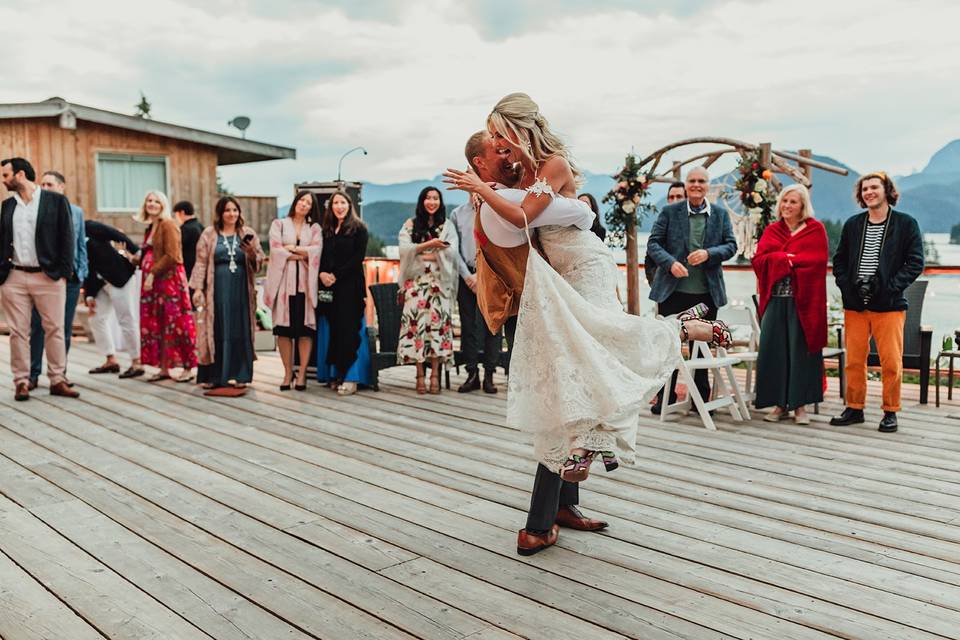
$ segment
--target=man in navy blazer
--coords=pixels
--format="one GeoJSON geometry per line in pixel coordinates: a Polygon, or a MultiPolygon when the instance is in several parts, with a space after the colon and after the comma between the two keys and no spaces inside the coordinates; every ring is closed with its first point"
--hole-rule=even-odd
{"type": "MultiPolygon", "coordinates": [[[[658,266],[649,297],[657,303],[659,314],[665,316],[678,313],[704,302],[709,309],[707,319],[716,319],[718,309],[727,303],[721,264],[735,254],[737,247],[729,214],[722,204],[709,202],[706,197],[709,186],[709,174],[704,167],[695,167],[688,172],[685,183],[687,196],[686,200],[664,207],[653,226],[647,245],[647,252],[658,266]]],[[[695,382],[704,400],[709,400],[710,392],[707,370],[700,370],[695,373],[695,382]]],[[[651,410],[657,415],[661,412],[663,390],[651,410]]],[[[670,384],[670,403],[676,400],[674,388],[677,376],[675,372],[670,384]]]]}

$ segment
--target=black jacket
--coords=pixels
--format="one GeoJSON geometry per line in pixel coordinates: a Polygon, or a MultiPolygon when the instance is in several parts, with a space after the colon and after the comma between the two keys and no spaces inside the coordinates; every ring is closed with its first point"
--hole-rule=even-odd
{"type": "MultiPolygon", "coordinates": [[[[40,190],[35,239],[39,266],[46,275],[54,280],[72,278],[74,267],[75,239],[70,205],[66,197],[56,192],[40,190]]],[[[0,205],[0,284],[6,281],[13,264],[13,219],[17,204],[15,198],[11,196],[0,205]]]]}
{"type": "Polygon", "coordinates": [[[182,251],[183,255],[184,267],[188,281],[196,261],[196,246],[205,228],[198,219],[194,217],[187,221],[180,227],[182,251]]]}
{"type": "Polygon", "coordinates": [[[911,216],[891,208],[882,245],[878,273],[879,279],[877,289],[866,305],[857,292],[857,278],[868,212],[863,212],[848,219],[843,227],[839,244],[833,259],[833,271],[836,283],[842,293],[844,309],[855,311],[871,310],[880,312],[905,310],[909,307],[904,294],[905,289],[922,274],[924,266],[923,238],[917,221],[911,216]]]}
{"type": "Polygon", "coordinates": [[[139,251],[139,246],[119,230],[99,222],[88,220],[85,223],[89,269],[88,275],[84,283],[85,296],[95,298],[106,282],[118,288],[124,286],[135,273],[135,268],[127,258],[118,253],[110,242],[124,243],[127,252],[134,254],[139,251]]]}

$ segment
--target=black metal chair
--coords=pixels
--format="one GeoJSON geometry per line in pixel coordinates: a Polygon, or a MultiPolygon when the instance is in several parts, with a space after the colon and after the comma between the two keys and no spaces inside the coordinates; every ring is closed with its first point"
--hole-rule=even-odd
{"type": "MultiPolygon", "coordinates": [[[[396,366],[404,366],[397,363],[397,354],[403,306],[398,301],[399,285],[394,282],[371,285],[368,287],[374,303],[377,317],[377,327],[368,327],[372,386],[375,391],[379,391],[379,371],[396,366]]],[[[450,380],[449,371],[441,364],[438,373],[442,379],[445,374],[445,388],[450,389],[450,380]]]]}
{"type": "Polygon", "coordinates": [[[397,283],[372,284],[368,287],[374,303],[377,317],[377,326],[368,328],[372,386],[375,391],[379,391],[379,371],[390,367],[397,366],[397,354],[402,307],[398,304],[397,297],[399,288],[397,283]]]}
{"type": "MultiPolygon", "coordinates": [[[[906,315],[904,326],[903,368],[908,369],[915,369],[919,371],[920,377],[920,404],[927,404],[928,397],[933,329],[931,325],[922,325],[921,320],[923,305],[928,282],[924,280],[917,280],[906,289],[905,296],[909,305],[906,315]]],[[[868,366],[880,366],[880,361],[875,342],[871,337],[870,344],[870,350],[867,362],[868,366]]]]}

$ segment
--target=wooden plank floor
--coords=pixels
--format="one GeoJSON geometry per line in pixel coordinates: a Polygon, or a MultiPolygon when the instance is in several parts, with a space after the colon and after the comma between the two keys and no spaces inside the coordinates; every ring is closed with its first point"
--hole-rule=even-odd
{"type": "MultiPolygon", "coordinates": [[[[195,386],[86,375],[100,358],[80,339],[71,354],[71,375],[83,396],[77,401],[51,398],[42,386],[28,403],[16,403],[6,388],[0,392],[0,639],[74,638],[372,638],[642,638],[867,639],[960,638],[960,402],[935,409],[916,406],[916,389],[907,389],[899,434],[878,434],[879,408],[868,409],[869,424],[837,430],[825,422],[839,407],[832,392],[811,426],[732,421],[721,414],[718,433],[703,430],[692,417],[665,424],[643,415],[638,465],[608,475],[598,471],[580,491],[583,509],[612,523],[603,534],[563,530],[557,547],[527,559],[515,555],[516,530],[522,526],[535,466],[526,434],[504,428],[505,394],[416,396],[409,367],[385,371],[383,390],[344,398],[313,384],[307,393],[279,392],[280,364],[272,353],[258,360],[253,391],[241,399],[209,400],[195,386]]],[[[8,371],[9,345],[0,339],[0,370],[8,371]]]]}

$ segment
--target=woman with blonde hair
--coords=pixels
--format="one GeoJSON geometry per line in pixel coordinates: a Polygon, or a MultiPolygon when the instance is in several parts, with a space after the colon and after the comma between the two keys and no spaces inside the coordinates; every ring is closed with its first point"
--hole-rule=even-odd
{"type": "Polygon", "coordinates": [[[824,226],[816,220],[807,188],[800,184],[787,186],[780,194],[775,209],[777,220],[764,230],[752,262],[757,278],[761,325],[755,406],[759,408],[774,407],[763,419],[774,422],[786,419],[792,410],[796,424],[810,424],[805,405],[823,401],[823,362],[822,351],[827,339],[826,277],[828,254],[828,240],[824,226]]]}
{"type": "MultiPolygon", "coordinates": [[[[537,229],[539,242],[550,263],[531,250],[527,262],[508,388],[507,424],[533,432],[535,454],[540,462],[526,528],[519,533],[518,552],[527,556],[555,543],[561,481],[578,482],[587,478],[591,461],[602,458],[607,471],[634,461],[639,412],[681,363],[680,339],[730,341],[722,325],[699,320],[700,309],[687,311],[682,326],[675,320],[658,320],[625,314],[617,295],[618,270],[610,251],[591,230],[586,226],[543,225],[537,229]]],[[[529,236],[529,227],[555,200],[582,207],[592,222],[592,214],[585,203],[575,200],[579,173],[561,139],[553,133],[535,102],[524,93],[506,95],[494,108],[486,121],[498,154],[523,167],[518,189],[494,189],[475,175],[450,168],[445,174],[450,187],[478,194],[497,216],[529,236]]]]}
{"type": "Polygon", "coordinates": [[[195,328],[183,260],[179,228],[172,219],[168,199],[161,191],[150,191],[146,195],[140,210],[134,217],[139,222],[148,224],[138,259],[142,274],[140,305],[141,359],[143,364],[159,367],[159,372],[147,380],[153,382],[171,378],[169,369],[180,367],[183,371],[177,382],[188,382],[193,379],[192,368],[197,365],[195,328]]]}

